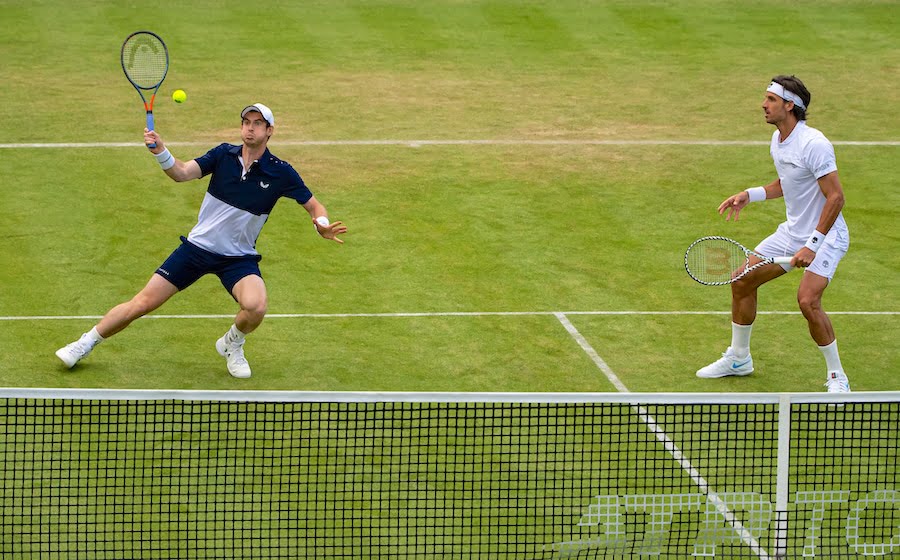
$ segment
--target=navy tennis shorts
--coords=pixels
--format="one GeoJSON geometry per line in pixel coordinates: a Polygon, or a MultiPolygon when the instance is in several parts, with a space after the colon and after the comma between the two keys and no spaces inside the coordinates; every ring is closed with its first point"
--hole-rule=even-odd
{"type": "Polygon", "coordinates": [[[189,242],[186,238],[181,236],[182,243],[155,272],[176,286],[180,290],[184,290],[203,276],[210,273],[216,274],[227,291],[231,293],[236,283],[246,276],[253,275],[262,276],[258,263],[261,259],[261,255],[231,256],[222,256],[203,249],[189,242]]]}

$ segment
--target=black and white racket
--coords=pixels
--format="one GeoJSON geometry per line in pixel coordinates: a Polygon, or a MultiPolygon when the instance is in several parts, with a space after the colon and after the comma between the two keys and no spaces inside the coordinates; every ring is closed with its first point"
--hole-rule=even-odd
{"type": "Polygon", "coordinates": [[[726,285],[736,281],[752,271],[770,264],[789,264],[793,257],[765,257],[745,247],[738,242],[728,238],[719,236],[708,236],[697,240],[690,245],[685,253],[684,262],[687,273],[696,281],[705,285],[726,285]],[[758,257],[759,261],[750,265],[750,256],[758,257]]]}

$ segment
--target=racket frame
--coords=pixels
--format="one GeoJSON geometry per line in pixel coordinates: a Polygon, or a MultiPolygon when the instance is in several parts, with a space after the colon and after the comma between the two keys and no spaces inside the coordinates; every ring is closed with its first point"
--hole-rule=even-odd
{"type": "MultiPolygon", "coordinates": [[[[120,58],[121,65],[126,78],[138,92],[142,100],[146,114],[146,125],[148,130],[155,130],[155,125],[153,113],[153,108],[156,94],[164,81],[169,69],[169,58],[167,46],[160,36],[150,31],[142,30],[130,34],[122,44],[120,58]],[[125,47],[134,36],[143,34],[153,36],[162,45],[165,56],[165,68],[162,76],[158,82],[154,85],[146,87],[137,84],[131,77],[125,66],[125,47]],[[152,90],[149,102],[143,92],[152,90]]],[[[148,149],[156,148],[156,143],[147,145],[148,149]]]]}
{"type": "Polygon", "coordinates": [[[694,280],[703,285],[713,286],[728,285],[738,280],[753,271],[768,265],[773,264],[783,265],[791,263],[793,257],[788,256],[774,257],[767,257],[747,248],[740,243],[730,238],[722,236],[707,236],[696,240],[687,248],[684,258],[684,264],[687,274],[694,280]],[[689,256],[693,248],[699,244],[711,240],[725,241],[734,245],[744,252],[746,258],[743,269],[739,274],[732,274],[730,279],[726,281],[709,281],[703,280],[694,275],[689,266],[689,256]],[[749,266],[749,259],[751,255],[757,257],[760,261],[749,266]]]}

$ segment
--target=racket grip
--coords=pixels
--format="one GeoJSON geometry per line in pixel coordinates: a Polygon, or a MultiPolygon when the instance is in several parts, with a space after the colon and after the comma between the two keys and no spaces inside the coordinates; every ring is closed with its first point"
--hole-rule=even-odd
{"type": "MultiPolygon", "coordinates": [[[[146,125],[148,130],[154,130],[154,117],[152,111],[147,111],[146,115],[146,119],[147,123],[146,125]]],[[[156,148],[156,143],[146,145],[148,149],[156,148]]]]}
{"type": "Polygon", "coordinates": [[[792,259],[792,257],[786,256],[782,256],[780,257],[773,257],[773,263],[781,265],[782,264],[790,264],[792,259]]]}

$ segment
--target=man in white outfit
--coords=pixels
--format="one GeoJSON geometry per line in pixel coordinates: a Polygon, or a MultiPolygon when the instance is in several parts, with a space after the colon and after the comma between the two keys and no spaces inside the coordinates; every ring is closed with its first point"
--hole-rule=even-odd
{"type": "MultiPolygon", "coordinates": [[[[809,332],[825,358],[827,375],[825,384],[829,392],[850,392],[850,386],[839,357],[835,334],[831,323],[821,304],[822,297],[840,261],[849,248],[849,232],[841,211],[844,204],[844,195],[838,175],[833,146],[821,132],[806,125],[806,113],[812,96],[798,77],[781,75],[774,78],[767,89],[763,105],[766,121],[776,127],[769,149],[779,178],[767,185],[751,188],[728,197],[719,207],[719,213],[737,220],[742,209],[749,203],[784,197],[787,218],[774,233],[761,242],[754,250],[767,257],[792,256],[790,265],[770,264],[754,270],[732,284],[732,341],[722,358],[697,371],[697,376],[704,378],[747,375],[754,371],[750,350],[750,337],[757,310],[757,289],[763,284],[786,273],[794,267],[806,267],[797,294],[799,306],[808,323],[809,332]]],[[[761,260],[750,256],[751,265],[761,260]]]]}

